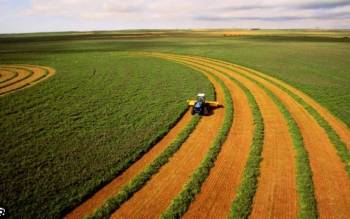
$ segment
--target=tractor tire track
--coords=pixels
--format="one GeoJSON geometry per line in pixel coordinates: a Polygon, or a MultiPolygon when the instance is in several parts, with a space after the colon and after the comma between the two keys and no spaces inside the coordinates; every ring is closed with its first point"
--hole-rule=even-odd
{"type": "MultiPolygon", "coordinates": [[[[153,176],[151,180],[140,190],[136,193],[116,211],[110,216],[113,218],[152,218],[159,217],[163,211],[167,208],[173,198],[181,191],[182,187],[189,179],[194,170],[198,167],[200,163],[208,151],[212,141],[217,134],[223,121],[224,113],[224,109],[216,109],[214,114],[208,117],[203,117],[195,129],[181,147],[171,158],[168,163],[163,166],[157,174],[153,176]]],[[[218,102],[223,102],[223,93],[218,83],[209,76],[208,76],[215,88],[218,102]]]]}
{"type": "Polygon", "coordinates": [[[67,218],[83,218],[87,215],[90,215],[107,200],[111,197],[119,192],[121,188],[138,174],[166,149],[166,148],[177,136],[190,120],[192,116],[189,110],[177,123],[169,132],[165,137],[164,137],[145,154],[121,174],[97,192],[90,198],[85,201],[64,217],[67,218]]]}
{"type": "Polygon", "coordinates": [[[10,79],[3,83],[1,83],[0,90],[0,96],[6,95],[6,94],[14,92],[24,88],[30,87],[41,81],[42,81],[50,77],[55,74],[55,70],[51,68],[47,67],[31,65],[27,65],[25,64],[23,65],[0,65],[1,69],[14,71],[16,72],[16,76],[10,79]]]}
{"type": "MultiPolygon", "coordinates": [[[[263,154],[263,160],[261,163],[261,175],[259,181],[259,185],[255,199],[255,206],[259,206],[258,212],[258,216],[263,218],[272,216],[280,217],[295,218],[297,214],[297,200],[295,176],[295,170],[294,159],[295,153],[293,147],[292,141],[287,124],[282,114],[279,109],[268,95],[254,83],[242,77],[234,75],[234,77],[249,89],[256,99],[265,122],[265,134],[263,154]]],[[[191,61],[201,65],[203,69],[208,67],[219,70],[225,73],[231,73],[226,70],[214,65],[206,63],[205,61],[201,62],[196,60],[191,61]]],[[[218,187],[215,193],[225,193],[229,191],[223,189],[218,187]]],[[[221,180],[227,179],[225,175],[221,175],[221,180]]],[[[238,189],[232,185],[231,190],[238,189]]],[[[217,75],[222,78],[222,75],[217,75]]],[[[190,58],[185,60],[191,60],[190,58]]],[[[193,205],[197,202],[195,201],[193,205]]]]}

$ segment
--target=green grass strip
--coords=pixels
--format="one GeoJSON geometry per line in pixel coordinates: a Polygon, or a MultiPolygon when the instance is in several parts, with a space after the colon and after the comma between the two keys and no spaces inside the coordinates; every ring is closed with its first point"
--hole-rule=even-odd
{"type": "MultiPolygon", "coordinates": [[[[306,109],[318,123],[326,132],[330,140],[335,147],[338,155],[341,159],[345,166],[345,168],[348,174],[348,177],[350,177],[350,153],[345,143],[341,140],[339,136],[329,124],[319,113],[319,112],[310,105],[304,101],[301,97],[289,90],[289,89],[274,81],[265,76],[263,76],[253,71],[245,70],[246,71],[266,80],[267,81],[273,84],[285,92],[289,95],[306,109]]],[[[231,65],[234,69],[232,70],[237,70],[234,68],[237,68],[243,71],[241,67],[233,65],[232,64],[223,62],[223,63],[231,65]]]]}
{"type": "Polygon", "coordinates": [[[199,167],[195,170],[191,177],[189,181],[183,188],[181,192],[173,199],[171,203],[165,211],[161,216],[161,218],[178,218],[182,216],[187,210],[194,198],[200,191],[201,186],[205,180],[209,175],[210,170],[214,165],[215,160],[216,160],[219,153],[222,145],[225,141],[233,122],[233,105],[230,92],[223,82],[216,76],[210,73],[209,74],[219,83],[223,90],[224,94],[225,113],[223,123],[214,141],[204,159],[201,163],[199,167]]]}
{"type": "Polygon", "coordinates": [[[247,96],[249,105],[252,111],[253,117],[254,127],[253,138],[250,150],[240,186],[238,188],[237,192],[236,197],[232,203],[231,209],[230,213],[229,218],[247,218],[252,210],[253,197],[254,198],[257,188],[258,183],[258,179],[260,175],[260,163],[262,159],[263,144],[264,138],[264,123],[263,118],[258,105],[255,99],[250,90],[245,87],[242,83],[232,77],[227,75],[229,79],[238,85],[243,91],[247,96]]]}
{"type": "Polygon", "coordinates": [[[100,207],[96,209],[93,214],[87,218],[108,218],[110,214],[116,210],[136,192],[141,189],[152,176],[159,171],[159,170],[164,164],[168,162],[169,158],[177,151],[189,136],[196,126],[200,120],[200,116],[194,116],[177,137],[154,161],[135,177],[127,184],[121,188],[121,189],[115,196],[110,198],[100,207]]]}

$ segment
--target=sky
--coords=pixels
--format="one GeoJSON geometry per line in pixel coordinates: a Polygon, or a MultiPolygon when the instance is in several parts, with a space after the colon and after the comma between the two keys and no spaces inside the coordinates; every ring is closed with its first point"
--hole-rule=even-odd
{"type": "Polygon", "coordinates": [[[95,0],[0,0],[0,33],[46,32],[57,31],[117,30],[122,29],[176,29],[199,28],[253,28],[284,29],[295,28],[350,29],[350,0],[215,0],[95,0]]]}

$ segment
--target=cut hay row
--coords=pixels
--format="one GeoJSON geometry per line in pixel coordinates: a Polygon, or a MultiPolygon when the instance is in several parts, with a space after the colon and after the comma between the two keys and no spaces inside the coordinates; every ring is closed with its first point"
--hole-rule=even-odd
{"type": "MultiPolygon", "coordinates": [[[[306,150],[309,151],[311,167],[314,175],[313,180],[314,180],[316,197],[320,216],[333,217],[343,216],[348,214],[345,209],[350,202],[349,197],[345,194],[349,193],[348,179],[344,170],[341,166],[341,161],[337,156],[327,135],[320,126],[303,106],[298,105],[294,99],[277,87],[272,85],[265,81],[258,78],[254,78],[265,85],[270,90],[280,99],[290,112],[297,123],[303,137],[306,150]]],[[[310,197],[311,191],[310,183],[305,182],[304,188],[307,188],[308,193],[305,197],[310,197]]],[[[313,210],[312,201],[310,204],[309,210],[313,210]]],[[[298,214],[302,214],[300,210],[298,214]]],[[[304,176],[306,181],[307,176],[304,176]]],[[[300,196],[304,196],[301,193],[300,196]]]]}
{"type": "Polygon", "coordinates": [[[293,140],[293,144],[297,153],[296,154],[295,162],[296,164],[296,172],[298,196],[299,201],[298,206],[299,211],[298,214],[298,218],[309,218],[307,219],[317,218],[317,209],[312,178],[312,173],[308,156],[307,152],[304,145],[303,138],[301,134],[300,130],[296,122],[293,118],[291,114],[286,107],[277,96],[263,85],[258,82],[256,82],[272,99],[280,109],[288,123],[288,128],[293,140]]]}
{"type": "Polygon", "coordinates": [[[13,79],[14,78],[18,76],[18,72],[13,70],[5,69],[0,69],[0,84],[1,84],[13,79]]]}
{"type": "Polygon", "coordinates": [[[347,175],[333,145],[336,138],[342,142],[347,138],[347,130],[323,110],[318,111],[313,102],[305,97],[271,79],[252,72],[246,68],[207,58],[157,53],[140,53],[138,54],[163,58],[179,62],[207,75],[214,85],[218,94],[218,99],[221,103],[224,96],[232,96],[235,102],[235,91],[241,90],[240,98],[246,98],[243,108],[234,110],[248,111],[255,124],[247,122],[248,130],[254,131],[254,135],[248,136],[244,144],[249,150],[237,153],[228,147],[236,148],[233,138],[239,137],[239,126],[235,127],[236,121],[236,113],[233,125],[227,123],[227,103],[225,103],[225,114],[222,109],[216,110],[213,116],[205,117],[184,141],[181,148],[168,154],[164,151],[162,155],[170,157],[146,168],[137,169],[137,177],[109,196],[113,198],[108,201],[93,215],[97,218],[109,217],[116,218],[152,218],[161,216],[165,218],[181,217],[196,218],[210,216],[223,218],[229,214],[232,202],[231,218],[261,218],[270,217],[307,218],[324,217],[347,218],[349,214],[345,207],[350,204],[348,195],[350,191],[347,175]],[[318,114],[335,134],[333,141],[326,126],[320,123],[318,114]]]}
{"type": "MultiPolygon", "coordinates": [[[[201,186],[208,176],[211,169],[213,167],[218,155],[220,152],[223,144],[226,140],[228,136],[230,130],[232,126],[233,118],[233,104],[231,94],[229,90],[225,84],[214,74],[208,72],[220,85],[223,89],[224,97],[225,115],[223,124],[215,138],[208,152],[203,160],[199,166],[192,175],[189,181],[185,185],[180,193],[173,199],[171,203],[165,211],[161,216],[161,218],[177,218],[182,216],[187,210],[194,198],[200,191],[201,186]]],[[[164,56],[160,58],[163,58],[182,62],[180,60],[174,59],[164,56]]]]}
{"type": "Polygon", "coordinates": [[[349,175],[350,175],[350,155],[349,151],[350,147],[350,131],[346,125],[341,121],[335,117],[324,108],[311,98],[305,94],[293,87],[281,81],[270,76],[266,75],[254,70],[246,68],[245,67],[217,60],[207,59],[209,60],[237,71],[245,72],[251,75],[254,75],[267,81],[276,86],[285,92],[292,97],[307,110],[327,133],[328,137],[335,147],[338,154],[341,158],[349,175]]]}
{"type": "MultiPolygon", "coordinates": [[[[342,163],[332,145],[325,131],[308,111],[297,103],[292,97],[278,89],[261,80],[258,81],[262,83],[280,99],[292,115],[293,119],[296,121],[304,140],[304,145],[308,153],[312,171],[319,214],[322,217],[337,217],[343,215],[347,215],[346,206],[350,204],[350,200],[348,196],[346,196],[350,191],[348,178],[346,172],[343,168],[342,163]]],[[[311,198],[312,190],[311,183],[307,183],[308,176],[305,176],[304,180],[305,185],[303,187],[307,189],[307,191],[299,195],[311,198]]],[[[312,202],[307,206],[303,206],[307,209],[311,210],[315,208],[312,202]]],[[[299,200],[301,201],[300,205],[305,205],[304,200],[299,200]]],[[[312,212],[310,216],[315,214],[312,212]]]]}
{"type": "Polygon", "coordinates": [[[103,205],[95,210],[93,214],[86,218],[104,218],[108,217],[111,213],[117,209],[126,201],[136,192],[141,189],[144,185],[153,175],[157,173],[162,166],[169,161],[170,157],[177,151],[193,131],[200,120],[200,116],[194,116],[190,121],[177,137],[157,158],[148,166],[121,188],[118,193],[114,196],[105,201],[103,205]]]}
{"type": "MultiPolygon", "coordinates": [[[[183,218],[227,218],[231,204],[236,192],[233,188],[238,187],[242,177],[245,164],[246,164],[252,140],[252,138],[255,143],[260,137],[262,146],[262,129],[263,124],[261,120],[258,126],[257,121],[256,114],[252,115],[254,110],[251,104],[251,96],[247,96],[246,90],[238,84],[223,77],[219,78],[227,85],[233,99],[234,109],[234,118],[233,125],[221,150],[218,156],[214,166],[210,171],[208,178],[204,182],[199,193],[189,207],[188,211],[184,214],[183,218]],[[216,192],[220,190],[221,192],[216,192]]],[[[200,69],[203,66],[190,63],[200,69]]],[[[211,69],[207,70],[216,73],[216,72],[211,69]]]]}
{"type": "MultiPolygon", "coordinates": [[[[289,217],[295,217],[296,213],[296,198],[294,162],[292,141],[289,135],[287,124],[278,108],[268,95],[267,95],[253,83],[246,80],[239,79],[252,93],[256,99],[261,113],[264,118],[265,126],[264,153],[263,151],[264,160],[260,167],[259,165],[261,158],[262,146],[260,141],[262,141],[262,134],[256,136],[256,142],[250,153],[241,185],[238,189],[234,207],[236,217],[247,217],[251,210],[251,206],[257,184],[257,177],[259,174],[259,167],[262,175],[259,186],[264,189],[260,191],[272,192],[281,201],[278,203],[276,199],[271,202],[265,200],[270,197],[258,191],[257,195],[259,206],[264,213],[260,216],[271,214],[289,217]],[[277,190],[273,186],[277,183],[271,183],[271,179],[274,181],[278,179],[280,183],[285,186],[277,190]],[[278,208],[274,209],[270,206],[278,204],[278,208]],[[275,135],[278,131],[278,136],[275,135]]],[[[188,60],[202,66],[202,68],[207,67],[214,69],[218,72],[217,66],[208,64],[188,58],[188,60]]],[[[216,192],[226,192],[218,188],[216,192]]],[[[228,189],[236,190],[238,186],[235,188],[232,187],[228,189]]],[[[225,176],[220,176],[224,178],[225,176]]]]}
{"type": "MultiPolygon", "coordinates": [[[[307,153],[304,147],[302,136],[298,127],[295,121],[288,110],[283,104],[273,93],[260,83],[257,83],[272,99],[280,109],[288,123],[289,130],[292,136],[294,147],[297,152],[296,156],[297,184],[298,192],[300,200],[298,204],[299,212],[298,218],[317,218],[317,212],[313,186],[311,168],[309,162],[307,153]]],[[[236,204],[236,200],[232,206],[232,211],[231,218],[240,218],[248,216],[243,212],[244,206],[250,206],[246,203],[240,205],[236,204]]],[[[236,80],[232,76],[228,75],[229,79],[236,80]]],[[[242,191],[250,191],[245,189],[242,191]]],[[[242,181],[242,186],[244,183],[242,181]]]]}
{"type": "Polygon", "coordinates": [[[0,72],[3,71],[3,72],[8,71],[14,72],[13,76],[12,76],[1,82],[0,89],[0,96],[10,93],[32,86],[37,83],[52,76],[55,72],[55,70],[51,68],[47,67],[31,65],[21,64],[16,65],[0,65],[0,72]]]}
{"type": "Polygon", "coordinates": [[[103,206],[106,201],[110,199],[117,199],[118,194],[120,193],[124,186],[124,190],[130,188],[130,187],[125,188],[129,184],[136,178],[138,174],[145,170],[145,167],[150,167],[152,162],[159,163],[155,161],[157,159],[162,161],[159,154],[166,154],[162,157],[169,156],[169,154],[164,152],[166,150],[174,150],[170,148],[177,147],[179,142],[183,137],[186,133],[185,126],[188,132],[189,128],[197,121],[193,121],[189,124],[191,117],[190,113],[186,112],[179,120],[173,128],[158,142],[145,154],[140,158],[136,160],[136,157],[128,162],[135,162],[130,166],[117,177],[111,181],[111,182],[104,186],[93,195],[66,215],[65,218],[82,218],[87,215],[95,216],[100,211],[107,211],[103,210],[103,206]],[[170,149],[166,149],[169,145],[170,149]]]}
{"type": "MultiPolygon", "coordinates": [[[[183,60],[181,57],[173,56],[182,62],[190,65],[194,67],[199,71],[204,70],[216,75],[227,85],[230,92],[233,97],[235,109],[234,122],[229,134],[215,163],[215,165],[210,172],[209,176],[206,180],[201,188],[196,188],[200,192],[190,206],[189,210],[184,214],[184,218],[200,218],[204,217],[215,218],[226,218],[228,215],[232,200],[235,195],[234,187],[238,187],[241,180],[249,152],[251,150],[250,160],[255,159],[255,165],[259,166],[260,156],[262,150],[263,132],[263,121],[258,107],[255,103],[254,97],[250,95],[246,96],[249,91],[245,88],[237,81],[233,82],[224,77],[214,70],[195,63],[183,60]],[[255,128],[253,134],[253,123],[252,112],[248,109],[252,109],[254,118],[255,128]],[[253,138],[253,143],[251,149],[249,149],[252,142],[253,138]]],[[[259,172],[259,168],[253,169],[259,172]]],[[[250,185],[256,185],[254,183],[250,182],[250,185]]]]}
{"type": "MultiPolygon", "coordinates": [[[[188,181],[190,177],[200,164],[203,159],[208,152],[212,144],[213,140],[218,133],[220,128],[223,124],[224,113],[224,109],[219,108],[215,110],[213,115],[208,117],[203,117],[197,127],[176,153],[172,157],[169,162],[162,167],[157,174],[152,177],[142,189],[137,192],[116,211],[110,216],[113,218],[152,218],[159,217],[169,205],[173,199],[181,191],[184,184],[188,181]]],[[[220,85],[209,75],[207,76],[214,86],[216,91],[218,101],[223,103],[223,92],[220,85]]]]}
{"type": "MultiPolygon", "coordinates": [[[[24,68],[20,68],[18,66],[15,70],[18,74],[18,76],[14,78],[12,79],[14,80],[9,81],[6,83],[1,85],[0,88],[0,89],[4,90],[2,89],[9,87],[15,85],[31,77],[34,73],[32,70],[24,68]]],[[[9,69],[14,69],[13,67],[9,67],[9,69]]]]}
{"type": "MultiPolygon", "coordinates": [[[[139,160],[137,161],[113,181],[104,187],[90,198],[67,215],[66,218],[81,218],[87,215],[91,215],[94,218],[106,217],[109,213],[117,208],[134,193],[144,185],[160,168],[163,165],[168,161],[169,157],[178,150],[183,140],[184,142],[194,127],[194,123],[197,123],[199,119],[195,118],[170,146],[165,151],[165,146],[169,145],[162,143],[163,139],[148,152],[139,160]]],[[[168,144],[177,137],[172,132],[176,129],[183,128],[185,125],[185,120],[187,124],[191,114],[188,111],[185,116],[179,121],[180,126],[171,130],[165,139],[168,137],[168,144]]]]}
{"type": "MultiPolygon", "coordinates": [[[[331,147],[327,141],[327,136],[325,133],[321,134],[322,127],[318,124],[316,122],[303,107],[298,106],[292,99],[288,94],[281,92],[277,89],[277,90],[272,87],[268,86],[268,89],[271,89],[276,96],[278,96],[290,112],[293,117],[296,121],[298,126],[296,127],[300,127],[302,135],[305,139],[306,148],[310,147],[315,144],[317,136],[322,136],[322,145],[328,145],[324,147],[329,150],[322,153],[318,151],[317,152],[325,155],[328,153],[333,159],[333,166],[339,166],[339,161],[333,156],[331,147]],[[310,140],[314,137],[313,144],[310,140]],[[288,101],[285,99],[291,99],[288,101]],[[317,124],[313,124],[312,121],[315,123],[317,124]],[[309,128],[314,126],[314,128],[309,128]]],[[[341,195],[332,195],[330,192],[330,187],[335,187],[333,188],[337,190],[344,187],[346,191],[348,189],[346,177],[344,177],[344,172],[339,168],[334,168],[337,169],[334,173],[330,174],[334,176],[336,175],[340,177],[340,182],[334,183],[333,182],[333,186],[329,186],[328,191],[323,191],[322,196],[327,198],[329,204],[328,206],[324,205],[328,202],[321,202],[321,206],[324,208],[319,211],[325,213],[331,205],[337,209],[342,208],[342,211],[347,208],[341,207],[344,203],[348,203],[348,199],[347,196],[341,195]],[[335,198],[339,200],[339,204],[336,204],[330,200],[335,198]],[[338,183],[338,186],[334,185],[338,183]]],[[[311,176],[310,172],[304,175],[304,188],[307,188],[307,191],[303,194],[298,195],[303,196],[305,201],[308,197],[312,199],[312,189],[310,181],[305,179],[311,176]]],[[[315,215],[314,210],[315,212],[315,206],[311,201],[308,206],[303,206],[305,209],[299,209],[299,216],[306,215],[315,215]]],[[[311,162],[320,165],[319,163],[323,163],[320,155],[312,158],[311,162]]],[[[342,215],[343,213],[338,214],[335,212],[340,210],[332,210],[334,211],[327,214],[330,215],[342,215]]],[[[298,158],[304,159],[304,164],[307,164],[306,155],[304,153],[304,158],[302,156],[298,158]]],[[[294,142],[296,138],[295,133],[291,133],[294,142]]],[[[289,125],[289,130],[293,130],[293,125],[289,125]]],[[[321,180],[319,187],[324,187],[321,180]]],[[[296,149],[296,152],[302,155],[302,153],[296,149]]],[[[303,202],[302,201],[298,204],[303,205],[303,202]]],[[[299,192],[301,187],[298,184],[299,192]]],[[[345,193],[339,191],[338,194],[345,193]]],[[[330,164],[327,168],[331,169],[330,164]]],[[[235,74],[234,70],[231,74],[235,74]]],[[[321,199],[318,195],[319,201],[321,199]]],[[[331,180],[331,176],[328,180],[331,180]]],[[[251,216],[254,217],[254,214],[251,216]]],[[[281,111],[285,114],[285,112],[281,111]]]]}

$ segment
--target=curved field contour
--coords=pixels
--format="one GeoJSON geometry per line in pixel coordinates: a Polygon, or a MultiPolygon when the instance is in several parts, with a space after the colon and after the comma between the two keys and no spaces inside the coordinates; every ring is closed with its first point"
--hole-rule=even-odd
{"type": "Polygon", "coordinates": [[[0,65],[0,96],[15,92],[16,91],[29,87],[46,79],[55,74],[55,70],[49,67],[40,66],[24,64],[12,64],[10,65],[0,65]]]}
{"type": "MultiPolygon", "coordinates": [[[[260,175],[256,176],[258,180],[256,191],[251,191],[254,196],[249,213],[251,218],[296,218],[304,204],[299,201],[303,193],[297,189],[298,182],[296,167],[296,151],[288,120],[276,103],[276,99],[287,109],[300,132],[302,138],[303,146],[307,152],[312,173],[312,181],[315,192],[308,193],[317,200],[317,213],[320,218],[350,218],[350,212],[348,208],[350,204],[350,187],[349,178],[345,166],[350,164],[344,163],[337,151],[334,141],[330,139],[329,130],[314,117],[301,101],[307,104],[320,115],[340,140],[349,148],[350,142],[350,132],[346,126],[315,101],[300,91],[285,83],[256,71],[244,67],[221,61],[202,57],[157,53],[135,53],[139,55],[153,56],[177,62],[193,68],[206,75],[212,82],[215,88],[219,102],[223,102],[223,92],[219,84],[210,75],[216,75],[228,88],[232,97],[234,106],[234,119],[233,124],[212,169],[209,175],[201,186],[199,194],[195,198],[184,215],[185,218],[225,218],[229,215],[232,203],[240,194],[237,194],[246,166],[253,137],[254,124],[252,107],[248,102],[248,91],[250,98],[254,98],[263,118],[264,132],[263,150],[260,165],[260,175]]],[[[138,191],[112,214],[111,218],[156,218],[162,214],[186,184],[208,151],[211,143],[216,137],[223,122],[224,114],[224,109],[216,109],[213,115],[202,118],[198,125],[181,147],[159,171],[138,191]]],[[[104,200],[110,196],[115,195],[121,185],[126,183],[144,168],[159,152],[155,153],[151,150],[115,180],[118,182],[113,190],[109,184],[99,192],[102,196],[94,201],[88,200],[69,215],[73,218],[80,218],[91,213],[93,209],[103,204],[104,200]],[[128,172],[133,173],[124,178],[128,172]]],[[[4,77],[12,77],[10,72],[3,72],[4,77]]],[[[170,139],[175,138],[176,134],[171,134],[175,129],[170,131],[170,139]]],[[[183,117],[187,121],[191,115],[187,114],[183,117]]],[[[184,126],[185,121],[180,121],[179,126],[184,126]]],[[[164,145],[158,150],[164,150],[164,145]]]]}

